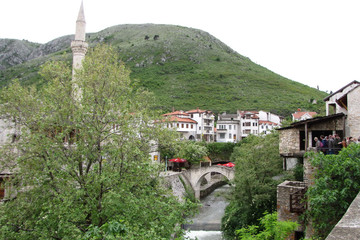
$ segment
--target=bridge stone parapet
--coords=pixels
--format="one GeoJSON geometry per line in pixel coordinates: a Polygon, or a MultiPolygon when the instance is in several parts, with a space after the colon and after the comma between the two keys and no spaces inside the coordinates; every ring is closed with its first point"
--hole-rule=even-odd
{"type": "Polygon", "coordinates": [[[190,169],[183,172],[182,175],[185,176],[190,183],[195,193],[195,197],[200,200],[201,181],[202,183],[203,178],[206,178],[209,182],[211,179],[211,173],[218,173],[222,175],[228,179],[229,180],[233,180],[234,178],[235,173],[234,172],[234,168],[229,168],[229,167],[214,165],[216,166],[211,166],[194,168],[194,167],[190,169]]]}

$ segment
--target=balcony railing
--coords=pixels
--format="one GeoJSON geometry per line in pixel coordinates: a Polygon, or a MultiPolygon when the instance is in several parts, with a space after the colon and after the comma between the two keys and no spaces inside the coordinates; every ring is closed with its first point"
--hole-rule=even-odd
{"type": "Polygon", "coordinates": [[[227,129],[225,128],[221,128],[223,129],[217,129],[217,131],[227,131],[227,129]]]}

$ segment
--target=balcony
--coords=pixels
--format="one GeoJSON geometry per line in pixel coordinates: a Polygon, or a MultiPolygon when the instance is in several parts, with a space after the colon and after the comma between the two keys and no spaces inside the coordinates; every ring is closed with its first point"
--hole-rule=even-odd
{"type": "Polygon", "coordinates": [[[218,132],[226,132],[228,130],[225,128],[221,128],[223,129],[217,129],[218,132]]]}

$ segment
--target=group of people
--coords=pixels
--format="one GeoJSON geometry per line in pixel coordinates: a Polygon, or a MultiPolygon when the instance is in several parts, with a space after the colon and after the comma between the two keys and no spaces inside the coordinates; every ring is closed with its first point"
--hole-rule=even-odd
{"type": "Polygon", "coordinates": [[[321,134],[320,139],[317,137],[313,138],[316,144],[316,150],[321,151],[325,154],[338,154],[339,151],[343,148],[348,146],[349,144],[354,143],[360,143],[360,136],[358,140],[352,137],[344,137],[341,141],[341,139],[338,134],[334,135],[325,136],[321,134]]]}

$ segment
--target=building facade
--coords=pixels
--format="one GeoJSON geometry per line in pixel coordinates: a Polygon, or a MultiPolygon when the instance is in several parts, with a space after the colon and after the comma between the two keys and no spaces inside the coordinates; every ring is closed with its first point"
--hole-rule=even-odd
{"type": "Polygon", "coordinates": [[[250,135],[270,134],[272,130],[276,129],[280,126],[282,118],[275,114],[269,112],[261,111],[246,111],[238,110],[236,114],[228,114],[224,113],[219,115],[218,116],[216,131],[216,142],[237,142],[246,137],[250,135]]]}
{"type": "MultiPolygon", "coordinates": [[[[314,175],[316,171],[304,154],[310,151],[324,151],[324,148],[317,149],[314,138],[316,137],[320,139],[320,136],[337,135],[340,139],[360,136],[360,82],[353,81],[324,99],[326,106],[326,116],[320,117],[316,117],[292,123],[289,127],[279,129],[279,150],[280,154],[283,158],[284,169],[288,170],[292,169],[299,163],[304,165],[304,181],[286,181],[279,185],[277,189],[277,204],[278,220],[283,221],[290,220],[299,222],[300,226],[288,239],[302,239],[302,237],[311,238],[313,233],[310,220],[306,223],[302,222],[300,217],[307,208],[306,204],[305,195],[308,187],[314,184],[314,175]]],[[[342,237],[349,233],[354,233],[354,228],[346,228],[346,230],[337,235],[342,237]]],[[[333,153],[337,154],[341,149],[341,145],[332,147],[333,153]]]]}
{"type": "Polygon", "coordinates": [[[195,110],[185,111],[175,111],[162,115],[167,118],[166,121],[165,127],[173,129],[181,134],[183,139],[200,141],[213,142],[214,140],[214,133],[215,133],[214,129],[215,115],[211,111],[196,109],[195,110]]]}

